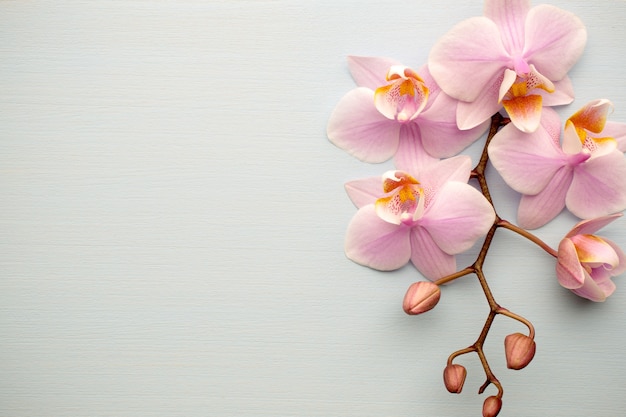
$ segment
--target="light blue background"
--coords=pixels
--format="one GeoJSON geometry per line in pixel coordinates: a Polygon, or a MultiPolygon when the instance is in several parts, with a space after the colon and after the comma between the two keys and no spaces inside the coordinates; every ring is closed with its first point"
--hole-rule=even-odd
{"type": "MultiPolygon", "coordinates": [[[[344,231],[355,210],[343,191],[344,181],[383,173],[391,164],[369,165],[357,161],[327,142],[325,124],[338,99],[353,87],[345,59],[348,54],[390,56],[416,68],[424,64],[432,44],[457,21],[483,13],[481,1],[314,1],[114,1],[2,1],[0,9],[0,416],[124,416],[272,416],[479,416],[485,395],[475,395],[485,378],[475,355],[462,358],[470,373],[462,395],[447,394],[440,377],[449,353],[473,343],[489,310],[478,284],[471,275],[444,288],[441,303],[428,316],[408,317],[400,310],[404,291],[419,275],[410,267],[384,274],[353,264],[343,254],[344,231]]],[[[506,334],[524,330],[520,324],[498,316],[485,351],[505,390],[502,416],[582,417],[620,414],[626,407],[624,346],[626,342],[626,283],[618,277],[618,290],[604,305],[585,302],[560,287],[554,278],[554,260],[517,235],[500,230],[484,268],[498,303],[530,319],[537,329],[537,356],[529,367],[516,373],[505,368],[502,341],[506,334]]],[[[589,28],[587,51],[571,73],[577,95],[575,103],[558,111],[566,117],[591,99],[610,98],[616,106],[610,120],[626,122],[626,93],[624,48],[626,1],[553,0],[549,3],[577,13],[589,28]]],[[[489,179],[500,216],[514,221],[517,198],[491,171],[489,179]]],[[[565,213],[537,234],[553,247],[577,220],[565,213]]],[[[621,219],[602,233],[626,248],[626,220],[621,219]]],[[[459,267],[471,263],[474,251],[459,258],[459,267]]]]}

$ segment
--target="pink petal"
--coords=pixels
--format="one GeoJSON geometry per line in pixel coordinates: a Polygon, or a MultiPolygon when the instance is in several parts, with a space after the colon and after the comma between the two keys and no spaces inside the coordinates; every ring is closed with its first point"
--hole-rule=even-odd
{"type": "Polygon", "coordinates": [[[596,218],[582,221],[576,224],[566,236],[566,237],[570,237],[579,234],[593,234],[623,215],[620,213],[613,214],[596,218]]]}
{"type": "Polygon", "coordinates": [[[424,83],[420,76],[413,70],[405,66],[397,65],[390,68],[387,74],[388,83],[376,89],[374,93],[374,99],[375,107],[384,115],[389,119],[396,120],[402,123],[416,119],[427,104],[429,95],[429,90],[424,83]]]}
{"type": "Polygon", "coordinates": [[[544,109],[542,125],[536,132],[528,134],[522,133],[512,125],[507,125],[496,134],[488,148],[489,158],[498,172],[509,186],[520,193],[532,195],[536,194],[545,188],[560,168],[566,164],[566,157],[550,135],[551,130],[560,131],[558,115],[549,109],[544,109]]]}
{"type": "Polygon", "coordinates": [[[618,145],[618,149],[622,152],[626,152],[626,123],[622,123],[607,121],[603,131],[602,132],[602,136],[607,137],[611,137],[617,140],[618,145]]]}
{"type": "Polygon", "coordinates": [[[542,96],[533,94],[529,95],[517,97],[507,100],[503,100],[503,105],[515,127],[525,133],[531,133],[537,130],[540,124],[542,108],[542,96]]]}
{"type": "Polygon", "coordinates": [[[491,116],[497,112],[503,107],[499,99],[499,92],[503,77],[503,73],[496,77],[493,82],[489,83],[478,95],[474,101],[470,102],[460,101],[457,106],[456,112],[458,128],[462,130],[468,130],[480,125],[486,121],[488,124],[491,116]]]}
{"type": "Polygon", "coordinates": [[[424,228],[418,226],[412,228],[410,236],[411,246],[411,261],[418,270],[427,278],[433,281],[450,274],[456,272],[456,261],[454,256],[446,253],[440,249],[429,234],[424,228]]]}
{"type": "MultiPolygon", "coordinates": [[[[604,294],[605,298],[607,298],[611,295],[613,294],[616,289],[616,285],[611,281],[613,280],[607,279],[609,280],[602,281],[600,282],[596,281],[596,284],[604,294]]],[[[574,292],[581,291],[579,290],[574,290],[574,292]]],[[[594,301],[596,300],[591,300],[594,301]]],[[[597,300],[600,301],[602,300],[597,300]]]]}
{"type": "Polygon", "coordinates": [[[530,63],[534,64],[539,72],[552,81],[558,81],[565,77],[567,73],[580,57],[585,47],[587,36],[585,27],[581,20],[573,14],[564,10],[548,5],[540,5],[533,8],[528,12],[525,28],[525,48],[524,55],[530,63]]]}
{"type": "Polygon", "coordinates": [[[357,208],[360,208],[369,204],[374,204],[376,200],[384,195],[382,184],[382,180],[380,176],[376,177],[371,177],[352,181],[345,183],[345,189],[350,199],[357,208]]]}
{"type": "Polygon", "coordinates": [[[556,264],[557,279],[562,286],[568,289],[580,288],[584,284],[585,276],[585,272],[579,260],[574,243],[569,239],[565,238],[560,243],[558,249],[557,266],[556,264]]]}
{"type": "Polygon", "coordinates": [[[363,161],[373,163],[383,162],[391,158],[395,153],[398,147],[399,139],[400,124],[386,118],[375,108],[373,100],[373,91],[361,86],[349,92],[343,97],[332,112],[327,128],[327,134],[332,143],[363,161]]]}
{"type": "Polygon", "coordinates": [[[492,20],[497,24],[502,36],[504,44],[507,50],[513,53],[522,51],[524,39],[524,24],[526,16],[531,7],[531,0],[486,0],[484,4],[484,15],[492,20]]]}
{"type": "Polygon", "coordinates": [[[502,74],[510,59],[503,45],[497,25],[491,20],[485,17],[474,17],[461,22],[454,27],[437,42],[431,50],[428,64],[429,70],[443,91],[457,99],[470,102],[476,100],[483,91],[490,86],[502,74]]]}
{"type": "Polygon", "coordinates": [[[559,106],[569,104],[573,101],[575,96],[573,86],[569,77],[567,76],[562,79],[553,83],[555,87],[555,91],[551,93],[541,89],[536,89],[533,93],[540,94],[543,98],[543,106],[546,107],[559,106]]]}
{"type": "Polygon", "coordinates": [[[400,132],[400,141],[399,146],[394,158],[395,166],[400,170],[413,173],[419,172],[423,168],[439,161],[439,159],[432,156],[424,149],[421,132],[421,127],[414,123],[402,124],[400,132]]]}
{"type": "Polygon", "coordinates": [[[428,190],[436,190],[440,188],[447,182],[452,181],[467,183],[471,174],[471,157],[464,155],[460,155],[442,160],[435,164],[424,167],[419,171],[415,171],[417,180],[421,182],[424,188],[428,190]]]}
{"type": "Polygon", "coordinates": [[[614,284],[612,289],[611,287],[610,280],[601,287],[586,273],[586,278],[584,282],[583,286],[572,290],[572,292],[579,296],[590,300],[596,302],[602,302],[606,300],[607,294],[603,288],[607,288],[611,294],[614,289],[614,284]]]}
{"type": "Polygon", "coordinates": [[[603,99],[597,99],[588,103],[580,109],[567,120],[571,121],[577,128],[583,128],[588,131],[597,134],[603,131],[606,123],[608,114],[613,110],[613,105],[609,100],[603,99]]]}
{"type": "Polygon", "coordinates": [[[626,255],[622,249],[615,243],[609,239],[603,238],[606,243],[610,245],[618,256],[619,260],[618,265],[609,271],[611,276],[616,276],[621,274],[626,271],[626,255]]]}
{"type": "Polygon", "coordinates": [[[544,190],[535,195],[523,195],[519,204],[517,217],[519,226],[528,229],[535,229],[544,225],[556,217],[562,211],[565,206],[565,197],[571,183],[573,174],[569,167],[561,167],[556,173],[544,190]]]}
{"type": "Polygon", "coordinates": [[[569,211],[580,218],[588,219],[622,211],[626,208],[626,160],[620,151],[615,151],[597,158],[592,158],[575,168],[573,180],[566,197],[566,205],[569,211]]]}
{"type": "Polygon", "coordinates": [[[439,248],[450,255],[460,253],[468,249],[475,243],[477,239],[485,235],[495,221],[495,213],[491,205],[482,194],[473,187],[467,184],[459,182],[448,182],[439,190],[432,202],[426,209],[420,223],[428,231],[439,248]]]}
{"type": "Polygon", "coordinates": [[[411,246],[409,236],[410,228],[385,222],[376,215],[374,205],[368,205],[359,209],[349,224],[346,235],[345,248],[346,255],[355,262],[374,269],[386,271],[398,269],[406,264],[411,256],[411,246]]]}
{"type": "Polygon", "coordinates": [[[358,87],[366,87],[372,90],[375,90],[380,87],[388,84],[386,77],[387,72],[391,66],[400,64],[399,62],[388,58],[380,57],[348,56],[348,65],[352,76],[358,87]]]}
{"type": "MultiPolygon", "coordinates": [[[[432,155],[441,158],[447,158],[459,153],[464,149],[483,135],[490,125],[490,121],[485,119],[475,127],[470,128],[466,130],[459,130],[457,123],[457,105],[459,102],[442,92],[436,94],[431,94],[429,101],[430,105],[420,114],[416,120],[419,126],[425,149],[432,155]]],[[[488,119],[495,111],[486,118],[488,119]]]]}
{"type": "Polygon", "coordinates": [[[601,238],[594,235],[576,235],[569,238],[574,244],[577,250],[578,258],[581,263],[590,264],[592,268],[596,268],[600,266],[605,265],[608,269],[612,269],[618,266],[619,262],[619,257],[611,245],[607,243],[601,238]]]}

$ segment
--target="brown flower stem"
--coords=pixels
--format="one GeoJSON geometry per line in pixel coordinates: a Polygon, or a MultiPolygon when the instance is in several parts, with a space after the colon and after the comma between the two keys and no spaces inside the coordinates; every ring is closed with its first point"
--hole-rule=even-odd
{"type": "Polygon", "coordinates": [[[552,248],[540,239],[535,235],[522,228],[518,227],[506,220],[500,220],[497,224],[497,226],[510,230],[522,236],[536,244],[553,257],[557,257],[557,251],[552,248]]]}
{"type": "Polygon", "coordinates": [[[508,310],[504,308],[500,308],[495,312],[511,318],[520,322],[525,325],[526,325],[529,330],[529,338],[534,339],[535,333],[534,327],[531,322],[523,317],[511,312],[508,310]]]}
{"type": "MultiPolygon", "coordinates": [[[[491,369],[483,349],[484,344],[496,315],[501,314],[525,324],[529,330],[529,337],[534,338],[534,328],[528,320],[501,307],[496,301],[483,272],[483,265],[497,229],[502,226],[519,234],[537,244],[550,254],[556,256],[556,252],[534,235],[500,218],[496,213],[494,224],[490,228],[486,235],[481,248],[474,263],[466,268],[435,281],[435,284],[440,285],[447,283],[471,273],[475,274],[486,297],[490,310],[483,327],[474,344],[451,354],[448,359],[448,365],[452,364],[455,358],[464,354],[475,352],[478,356],[486,376],[486,381],[479,389],[479,394],[483,393],[491,383],[499,390],[497,395],[500,399],[503,394],[503,387],[491,369]]],[[[481,192],[495,209],[486,180],[485,173],[488,161],[488,145],[501,127],[510,121],[498,113],[493,116],[488,136],[478,163],[471,173],[471,177],[477,180],[481,192]]]]}
{"type": "MultiPolygon", "coordinates": [[[[492,371],[487,360],[483,347],[495,317],[500,314],[518,321],[527,326],[530,338],[534,338],[535,332],[533,325],[526,319],[500,306],[496,301],[483,272],[483,267],[488,251],[493,240],[497,229],[501,227],[517,233],[535,243],[551,255],[556,257],[557,253],[535,235],[500,218],[496,213],[494,222],[485,237],[481,248],[474,263],[466,268],[434,281],[438,285],[442,285],[472,273],[476,275],[487,300],[490,309],[481,332],[475,342],[470,346],[452,353],[448,358],[447,365],[451,365],[458,356],[474,352],[477,354],[486,375],[486,380],[479,390],[480,395],[492,384],[498,389],[497,397],[501,398],[503,394],[502,385],[492,371]]],[[[507,124],[510,120],[497,113],[492,118],[491,126],[479,162],[471,173],[471,177],[477,180],[481,192],[495,210],[486,179],[485,173],[488,162],[488,146],[500,128],[507,124]]]]}
{"type": "Polygon", "coordinates": [[[456,279],[475,272],[475,268],[473,266],[469,266],[457,272],[441,278],[433,282],[437,285],[442,285],[452,281],[457,280],[456,279]]]}
{"type": "Polygon", "coordinates": [[[485,172],[488,160],[488,147],[491,141],[501,127],[505,125],[509,122],[509,119],[505,119],[501,114],[497,113],[492,116],[491,124],[487,138],[482,151],[481,157],[477,165],[471,173],[471,177],[477,179],[482,193],[493,207],[493,202],[488,188],[485,176],[485,172]]]}

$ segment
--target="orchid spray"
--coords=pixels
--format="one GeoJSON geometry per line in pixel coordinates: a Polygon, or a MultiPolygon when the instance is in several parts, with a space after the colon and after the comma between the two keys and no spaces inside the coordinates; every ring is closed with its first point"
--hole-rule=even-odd
{"type": "Polygon", "coordinates": [[[574,90],[568,74],[583,52],[588,33],[580,19],[571,13],[548,5],[532,6],[528,0],[485,0],[483,16],[470,18],[457,24],[432,47],[427,64],[414,69],[389,58],[348,57],[348,65],[357,87],[342,98],[331,115],[326,131],[331,142],[364,162],[377,163],[392,159],[396,168],[377,177],[347,182],[346,191],[358,210],[348,225],[345,243],[346,256],[358,264],[383,271],[395,270],[410,262],[426,278],[409,286],[403,301],[404,312],[414,316],[434,309],[441,297],[440,286],[468,275],[475,275],[488,301],[489,313],[475,343],[450,354],[443,372],[444,386],[452,393],[460,393],[468,371],[455,360],[461,355],[476,353],[486,374],[479,394],[492,384],[498,391],[484,400],[483,417],[495,417],[502,407],[503,387],[490,368],[483,346],[495,317],[504,316],[522,323],[528,332],[510,334],[503,341],[507,367],[516,371],[527,366],[536,354],[535,329],[529,320],[497,304],[482,268],[498,229],[508,229],[530,240],[555,259],[554,276],[563,287],[588,300],[602,302],[616,290],[612,278],[626,271],[626,255],[615,243],[594,233],[619,218],[626,207],[626,124],[606,120],[613,105],[605,98],[588,103],[563,122],[551,107],[573,102],[574,90]],[[515,224],[498,216],[484,173],[490,163],[506,183],[522,195],[515,224]],[[554,249],[529,231],[549,223],[565,209],[580,219],[554,249]],[[482,246],[473,264],[458,269],[455,257],[482,239],[482,246]],[[469,157],[457,154],[487,134],[480,159],[473,167],[469,157]]]}

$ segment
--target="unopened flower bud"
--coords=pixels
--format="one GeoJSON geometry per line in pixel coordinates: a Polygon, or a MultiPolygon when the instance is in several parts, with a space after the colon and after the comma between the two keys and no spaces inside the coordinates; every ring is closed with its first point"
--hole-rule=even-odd
{"type": "Polygon", "coordinates": [[[410,315],[415,315],[423,313],[433,308],[439,301],[441,292],[437,285],[429,281],[418,281],[409,287],[405,295],[403,302],[403,308],[406,313],[410,315]]]}
{"type": "Polygon", "coordinates": [[[466,367],[456,364],[450,364],[445,367],[443,376],[444,378],[444,383],[447,389],[451,393],[455,393],[457,394],[461,392],[464,384],[467,373],[466,367]]]}
{"type": "Polygon", "coordinates": [[[535,355],[536,347],[535,341],[531,338],[521,333],[514,333],[505,337],[505,351],[507,363],[507,367],[510,369],[518,370],[527,366],[531,361],[535,355]]]}
{"type": "Polygon", "coordinates": [[[502,405],[502,401],[500,397],[494,396],[490,396],[485,399],[483,406],[483,417],[496,417],[499,413],[501,409],[502,405]]]}

